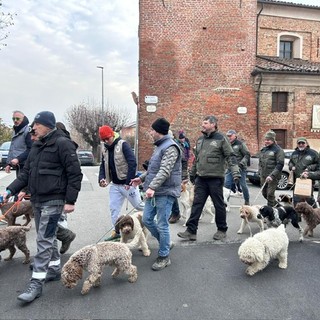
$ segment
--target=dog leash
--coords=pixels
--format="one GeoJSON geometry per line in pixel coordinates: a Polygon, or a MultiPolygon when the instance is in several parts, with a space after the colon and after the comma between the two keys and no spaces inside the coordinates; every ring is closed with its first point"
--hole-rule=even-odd
{"type": "MultiPolygon", "coordinates": [[[[0,216],[0,221],[4,220],[7,214],[12,210],[13,213],[16,213],[18,211],[21,201],[22,200],[19,200],[15,202],[5,213],[0,216]],[[17,205],[16,211],[13,211],[14,207],[16,207],[17,205]]],[[[3,204],[0,205],[3,206],[3,204]]]]}
{"type": "Polygon", "coordinates": [[[266,180],[260,189],[256,197],[252,203],[253,206],[257,200],[257,199],[262,192],[263,189],[267,183],[267,182],[266,180]]]}

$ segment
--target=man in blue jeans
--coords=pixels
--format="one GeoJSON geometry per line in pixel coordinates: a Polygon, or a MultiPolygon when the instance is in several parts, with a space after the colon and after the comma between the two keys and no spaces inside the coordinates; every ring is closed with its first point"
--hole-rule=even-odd
{"type": "MultiPolygon", "coordinates": [[[[250,205],[249,191],[247,186],[246,179],[246,173],[247,165],[250,160],[250,153],[245,143],[241,141],[237,138],[237,134],[235,130],[230,130],[227,132],[227,136],[233,149],[235,156],[236,156],[241,176],[239,182],[240,186],[242,190],[244,199],[245,201],[244,205],[250,205]]],[[[234,180],[230,169],[228,169],[225,176],[225,182],[224,186],[229,189],[232,189],[233,183],[234,185],[234,180]]],[[[236,188],[238,187],[236,184],[236,188]]]]}
{"type": "Polygon", "coordinates": [[[145,191],[146,201],[143,216],[143,222],[154,237],[158,240],[159,244],[158,256],[155,262],[152,266],[152,270],[157,271],[161,270],[171,264],[169,256],[170,249],[173,245],[170,240],[169,218],[174,200],[181,195],[181,150],[177,144],[168,134],[170,124],[165,118],[159,118],[151,125],[152,129],[150,133],[153,138],[155,147],[154,151],[149,162],[147,172],[138,177],[131,180],[131,183],[135,186],[144,182],[143,186],[145,191]]]}

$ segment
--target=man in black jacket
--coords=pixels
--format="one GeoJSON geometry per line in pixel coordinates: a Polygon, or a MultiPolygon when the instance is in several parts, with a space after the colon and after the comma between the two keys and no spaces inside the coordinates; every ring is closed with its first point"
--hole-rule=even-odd
{"type": "Polygon", "coordinates": [[[3,195],[5,199],[11,194],[15,194],[27,186],[30,191],[37,233],[37,252],[34,258],[33,272],[32,277],[26,291],[19,295],[18,299],[23,302],[31,302],[41,295],[44,282],[60,280],[61,274],[60,254],[58,250],[56,235],[57,224],[62,213],[70,213],[74,211],[75,204],[81,185],[82,175],[80,165],[77,157],[75,144],[60,130],[56,130],[56,123],[54,114],[48,111],[44,111],[39,113],[35,116],[33,128],[35,134],[38,140],[34,142],[24,167],[17,179],[8,186],[6,191],[3,195]]]}

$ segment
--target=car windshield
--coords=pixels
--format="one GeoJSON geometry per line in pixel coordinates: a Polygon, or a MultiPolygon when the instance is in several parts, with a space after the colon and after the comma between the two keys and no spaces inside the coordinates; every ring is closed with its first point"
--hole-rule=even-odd
{"type": "Polygon", "coordinates": [[[5,142],[1,144],[0,149],[2,151],[9,151],[11,143],[10,141],[6,142],[5,142]]]}

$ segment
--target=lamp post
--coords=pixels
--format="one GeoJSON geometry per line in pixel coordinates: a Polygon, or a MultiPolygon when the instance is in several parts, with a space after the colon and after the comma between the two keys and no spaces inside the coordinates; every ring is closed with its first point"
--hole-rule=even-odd
{"type": "Polygon", "coordinates": [[[104,125],[104,67],[102,66],[97,66],[97,68],[101,69],[102,81],[102,93],[101,106],[102,116],[101,114],[102,125],[104,125]]]}

